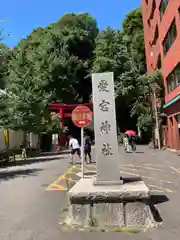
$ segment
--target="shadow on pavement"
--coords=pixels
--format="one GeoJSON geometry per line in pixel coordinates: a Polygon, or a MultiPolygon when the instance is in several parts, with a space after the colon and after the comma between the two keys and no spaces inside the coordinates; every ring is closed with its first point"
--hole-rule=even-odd
{"type": "Polygon", "coordinates": [[[43,170],[41,169],[22,169],[24,170],[20,170],[6,171],[0,172],[0,181],[3,180],[8,180],[13,179],[19,177],[24,177],[22,178],[29,176],[37,176],[37,173],[43,170]]]}
{"type": "Polygon", "coordinates": [[[169,198],[165,195],[151,195],[150,198],[150,202],[154,205],[162,203],[169,201],[169,198]]]}
{"type": "Polygon", "coordinates": [[[160,222],[159,223],[163,221],[162,216],[161,218],[159,211],[158,213],[158,209],[155,206],[158,204],[163,203],[168,201],[170,200],[166,197],[168,196],[162,195],[151,195],[149,201],[149,205],[151,212],[152,213],[154,218],[156,222],[160,222]]]}
{"type": "Polygon", "coordinates": [[[40,153],[40,156],[54,156],[64,154],[70,154],[70,150],[64,149],[66,150],[62,150],[57,152],[44,152],[40,153]]]}
{"type": "MultiPolygon", "coordinates": [[[[6,166],[18,166],[30,164],[41,162],[57,161],[58,160],[67,158],[65,156],[61,156],[57,155],[58,156],[52,156],[45,158],[47,157],[41,157],[29,158],[25,160],[18,160],[14,162],[16,163],[12,162],[8,163],[6,166]]],[[[1,166],[0,169],[1,167],[3,168],[4,166],[1,166]]]]}
{"type": "Polygon", "coordinates": [[[121,177],[122,178],[119,180],[123,180],[123,183],[131,183],[139,181],[142,181],[142,178],[140,177],[121,177]]]}

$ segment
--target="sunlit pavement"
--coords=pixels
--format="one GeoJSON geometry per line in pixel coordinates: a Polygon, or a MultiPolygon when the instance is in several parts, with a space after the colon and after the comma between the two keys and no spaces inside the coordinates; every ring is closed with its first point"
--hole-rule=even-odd
{"type": "MultiPolygon", "coordinates": [[[[41,163],[36,163],[19,167],[12,167],[4,169],[0,169],[0,194],[1,198],[0,205],[0,239],[3,240],[32,240],[67,239],[84,239],[93,236],[95,238],[109,239],[109,236],[112,234],[113,239],[121,239],[125,240],[132,239],[144,240],[149,239],[179,239],[180,227],[180,210],[179,206],[180,192],[180,157],[173,153],[166,151],[153,150],[143,146],[138,146],[137,153],[125,153],[122,147],[120,150],[120,174],[126,180],[131,179],[138,180],[142,178],[151,191],[151,194],[162,196],[162,200],[156,206],[159,210],[161,216],[163,220],[162,228],[149,230],[144,233],[137,234],[115,233],[86,233],[80,232],[72,233],[62,232],[59,226],[59,222],[64,210],[67,209],[67,190],[71,188],[80,178],[81,169],[80,164],[72,165],[70,163],[69,154],[65,154],[58,160],[49,161],[41,163]]],[[[89,164],[85,166],[85,171],[95,172],[95,164],[89,164]]],[[[109,174],[112,174],[110,170],[109,174]]]]}
{"type": "MultiPolygon", "coordinates": [[[[180,176],[180,163],[177,167],[177,162],[180,158],[174,154],[166,151],[162,152],[155,151],[144,147],[140,147],[141,150],[136,153],[125,153],[121,147],[120,150],[120,174],[125,180],[130,179],[138,180],[143,179],[150,190],[152,194],[159,193],[177,193],[180,189],[180,187],[177,180],[180,176]],[[169,162],[168,157],[164,158],[163,154],[170,155],[175,162],[169,162]],[[157,159],[161,157],[164,159],[157,159]],[[142,150],[146,150],[145,152],[142,150]]],[[[70,187],[79,180],[81,176],[81,166],[79,162],[73,165],[69,163],[69,166],[67,170],[53,182],[50,184],[46,190],[69,190],[67,185],[69,181],[70,187]]],[[[96,163],[91,163],[89,164],[85,164],[84,171],[87,172],[96,172],[96,163]]]]}

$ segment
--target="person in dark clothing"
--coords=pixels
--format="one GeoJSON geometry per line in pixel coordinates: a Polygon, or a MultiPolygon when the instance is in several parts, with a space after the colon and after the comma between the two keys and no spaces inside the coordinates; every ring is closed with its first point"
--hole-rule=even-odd
{"type": "Polygon", "coordinates": [[[136,150],[136,140],[137,140],[135,135],[129,135],[129,145],[130,145],[133,152],[137,151],[136,150]]]}
{"type": "Polygon", "coordinates": [[[89,162],[90,164],[92,159],[91,156],[91,146],[92,142],[91,144],[91,139],[85,132],[84,143],[84,148],[85,160],[87,164],[87,155],[89,158],[89,162]]]}

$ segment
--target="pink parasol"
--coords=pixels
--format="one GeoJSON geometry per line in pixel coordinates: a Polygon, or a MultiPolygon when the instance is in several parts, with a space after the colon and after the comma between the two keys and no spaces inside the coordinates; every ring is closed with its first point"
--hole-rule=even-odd
{"type": "Polygon", "coordinates": [[[136,135],[136,131],[132,130],[128,130],[124,132],[126,133],[124,134],[131,135],[136,135]]]}

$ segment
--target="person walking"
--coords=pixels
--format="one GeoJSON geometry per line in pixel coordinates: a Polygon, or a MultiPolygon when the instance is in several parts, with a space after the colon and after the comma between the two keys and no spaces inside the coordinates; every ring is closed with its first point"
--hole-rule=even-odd
{"type": "Polygon", "coordinates": [[[91,155],[91,148],[92,142],[91,144],[91,139],[85,132],[84,136],[85,134],[84,141],[84,147],[85,161],[87,164],[87,155],[89,158],[89,162],[90,164],[92,160],[91,155]]]}
{"type": "Polygon", "coordinates": [[[132,152],[135,152],[136,150],[136,136],[134,135],[130,135],[129,138],[129,143],[131,147],[132,152]]]}
{"type": "Polygon", "coordinates": [[[126,133],[123,138],[123,143],[125,151],[128,152],[129,148],[128,144],[129,145],[128,135],[127,137],[126,133]]]}
{"type": "Polygon", "coordinates": [[[80,146],[77,139],[75,138],[71,135],[69,137],[69,147],[71,150],[72,164],[74,163],[74,158],[75,154],[78,155],[80,161],[80,146]]]}
{"type": "Polygon", "coordinates": [[[126,133],[125,134],[127,137],[128,142],[127,147],[127,152],[130,152],[130,148],[132,151],[133,152],[137,151],[136,150],[136,132],[133,130],[128,130],[124,132],[126,133]]]}

